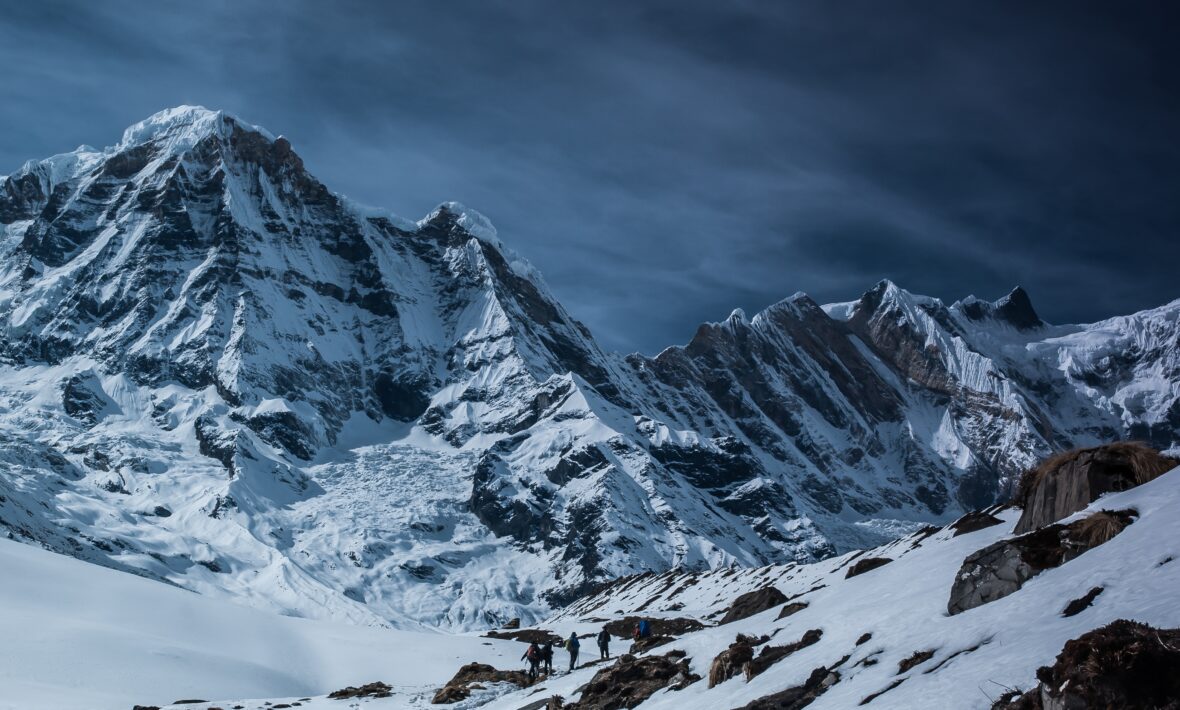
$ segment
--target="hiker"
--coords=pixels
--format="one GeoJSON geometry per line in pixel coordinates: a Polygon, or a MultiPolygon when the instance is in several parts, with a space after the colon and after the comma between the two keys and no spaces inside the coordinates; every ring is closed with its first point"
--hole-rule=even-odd
{"type": "Polygon", "coordinates": [[[597,641],[601,659],[605,660],[610,658],[609,649],[610,634],[605,627],[604,627],[597,636],[597,641]]]}
{"type": "Polygon", "coordinates": [[[554,651],[552,640],[547,640],[544,646],[541,650],[541,656],[544,667],[545,674],[552,674],[553,670],[552,664],[554,651]]]}
{"type": "Polygon", "coordinates": [[[530,683],[535,681],[538,675],[538,666],[541,661],[542,653],[536,642],[532,642],[526,650],[521,660],[528,660],[529,665],[528,676],[530,683]]]}
{"type": "Polygon", "coordinates": [[[565,646],[570,655],[570,663],[569,670],[571,671],[575,669],[580,645],[576,632],[571,632],[570,638],[566,641],[565,646]]]}
{"type": "Polygon", "coordinates": [[[632,632],[632,637],[633,641],[638,641],[640,637],[640,625],[638,621],[633,625],[632,632]]]}

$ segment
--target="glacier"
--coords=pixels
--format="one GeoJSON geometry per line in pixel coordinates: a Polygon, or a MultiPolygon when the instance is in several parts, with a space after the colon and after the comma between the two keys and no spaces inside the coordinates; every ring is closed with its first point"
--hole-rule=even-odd
{"type": "Polygon", "coordinates": [[[1045,324],[1022,288],[994,302],[969,297],[948,305],[883,280],[854,301],[823,306],[800,292],[748,318],[743,312],[701,326],[690,341],[651,356],[607,352],[559,302],[536,269],[508,249],[486,216],[452,201],[415,221],[351,202],[312,177],[288,141],[223,112],[179,106],[130,127],[118,143],[28,162],[0,184],[0,535],[215,597],[286,615],[413,630],[488,628],[514,618],[535,622],[615,577],[649,571],[813,562],[874,545],[1004,499],[1022,470],[1053,451],[1131,437],[1174,451],[1180,425],[1177,302],[1086,326],[1045,324]]]}

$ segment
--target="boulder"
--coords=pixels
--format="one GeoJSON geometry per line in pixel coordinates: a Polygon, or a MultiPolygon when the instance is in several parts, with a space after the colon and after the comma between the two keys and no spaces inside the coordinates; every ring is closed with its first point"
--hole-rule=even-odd
{"type": "Polygon", "coordinates": [[[708,687],[712,688],[742,673],[745,665],[754,658],[754,640],[746,636],[739,634],[734,642],[728,648],[717,655],[711,663],[708,678],[708,687]]]}
{"type": "Polygon", "coordinates": [[[1134,511],[1101,511],[1066,525],[1055,524],[1018,537],[999,541],[973,553],[966,558],[957,574],[951,590],[948,612],[953,615],[1006,596],[1020,589],[1027,580],[1047,569],[1052,569],[1109,540],[1133,521],[1134,511]]]}
{"type": "Polygon", "coordinates": [[[1059,454],[1045,461],[1022,476],[1014,502],[1024,510],[1013,532],[1021,534],[1052,523],[1083,509],[1104,493],[1124,490],[1146,483],[1180,464],[1177,460],[1163,455],[1143,444],[1135,442],[1120,442],[1092,448],[1079,449],[1059,454]]]}
{"type": "Polygon", "coordinates": [[[505,628],[516,628],[516,630],[504,631],[488,631],[482,637],[503,640],[511,640],[542,645],[548,642],[559,648],[564,642],[564,638],[550,631],[539,629],[522,629],[506,626],[505,628]]]}
{"type": "Polygon", "coordinates": [[[448,704],[458,702],[467,698],[475,685],[486,683],[510,682],[520,687],[526,687],[532,684],[525,672],[516,670],[510,671],[503,671],[486,664],[476,663],[471,663],[461,667],[452,679],[442,688],[438,690],[431,701],[432,704],[448,704]]]}
{"type": "Polygon", "coordinates": [[[809,606],[809,602],[792,602],[783,606],[775,620],[781,620],[801,611],[809,606]]]}
{"type": "Polygon", "coordinates": [[[651,627],[651,634],[662,636],[677,636],[705,628],[704,624],[695,619],[683,617],[673,618],[656,618],[633,616],[627,616],[607,623],[603,627],[613,636],[627,639],[632,638],[634,626],[643,618],[647,618],[651,627]]]}
{"type": "Polygon", "coordinates": [[[891,558],[867,557],[858,560],[847,569],[846,578],[851,578],[878,568],[883,566],[893,561],[891,558]]]}
{"type": "Polygon", "coordinates": [[[675,640],[675,637],[655,634],[640,638],[633,642],[629,649],[629,653],[637,655],[656,647],[664,645],[675,640]]]}
{"type": "Polygon", "coordinates": [[[985,511],[973,511],[966,514],[951,524],[951,528],[955,531],[952,537],[956,537],[1000,524],[1002,520],[985,511]]]}
{"type": "Polygon", "coordinates": [[[584,688],[578,701],[562,706],[567,710],[612,710],[635,707],[663,688],[679,690],[699,680],[699,676],[692,673],[684,651],[674,650],[662,656],[647,656],[639,658],[629,654],[622,655],[615,664],[598,671],[584,688]]]}
{"type": "Polygon", "coordinates": [[[1157,629],[1135,621],[1119,620],[1067,642],[1053,665],[1037,670],[1038,686],[1020,695],[1004,697],[993,706],[993,710],[1070,710],[1077,708],[1152,708],[1164,710],[1177,710],[1180,706],[1180,636],[1180,629],[1157,629]]]}
{"type": "Polygon", "coordinates": [[[374,682],[362,686],[356,687],[349,686],[343,689],[332,692],[327,696],[331,699],[368,698],[384,698],[391,697],[392,693],[392,687],[382,682],[374,682]]]}
{"type": "Polygon", "coordinates": [[[747,618],[754,615],[785,603],[789,600],[783,593],[773,586],[767,586],[760,589],[743,594],[737,597],[719,623],[724,624],[747,618]]]}

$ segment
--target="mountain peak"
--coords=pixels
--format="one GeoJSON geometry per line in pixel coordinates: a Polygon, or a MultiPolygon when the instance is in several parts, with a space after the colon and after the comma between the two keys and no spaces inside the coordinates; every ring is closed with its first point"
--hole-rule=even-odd
{"type": "Polygon", "coordinates": [[[160,111],[126,129],[116,149],[120,150],[157,141],[165,141],[172,147],[183,150],[195,145],[198,141],[212,133],[222,134],[227,128],[235,127],[259,134],[271,142],[276,141],[276,137],[264,128],[246,123],[232,114],[219,110],[213,110],[200,106],[182,105],[160,111]]]}
{"type": "Polygon", "coordinates": [[[989,317],[1002,321],[1020,330],[1027,330],[1039,327],[1045,324],[1037,314],[1027,293],[1021,286],[1017,286],[1005,296],[993,302],[986,301],[970,296],[956,303],[955,307],[969,319],[977,321],[989,317]]]}
{"type": "Polygon", "coordinates": [[[1043,325],[1043,321],[1038,316],[1027,293],[1021,286],[1017,286],[1009,294],[994,303],[996,315],[1019,329],[1030,329],[1043,325]]]}

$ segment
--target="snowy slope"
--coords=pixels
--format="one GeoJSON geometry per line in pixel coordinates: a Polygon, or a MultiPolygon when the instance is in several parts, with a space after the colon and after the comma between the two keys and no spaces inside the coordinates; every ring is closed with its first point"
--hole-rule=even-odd
{"type": "Polygon", "coordinates": [[[1022,290],[993,303],[972,298],[947,306],[884,281],[854,302],[824,308],[800,293],[750,318],[739,312],[654,357],[604,353],[587,329],[564,311],[533,266],[509,251],[486,217],[453,202],[414,222],[349,202],[312,177],[287,141],[221,112],[180,106],[130,127],[118,143],[31,162],[0,181],[0,529],[14,539],[282,614],[402,627],[482,628],[515,617],[538,619],[609,578],[651,570],[810,561],[868,546],[1003,498],[1015,475],[1051,450],[1135,436],[1172,448],[1180,425],[1177,303],[1089,326],[1051,326],[1041,322],[1022,290]]]}
{"type": "MultiPolygon", "coordinates": [[[[637,613],[653,617],[692,616],[705,619],[725,609],[738,594],[771,585],[808,607],[778,622],[779,606],[747,619],[691,633],[650,653],[681,649],[689,655],[694,672],[707,678],[710,662],[741,633],[751,636],[772,635],[771,645],[797,641],[808,629],[822,629],[822,640],[791,655],[748,683],[740,675],[709,690],[702,680],[679,692],[661,691],[639,708],[733,708],[805,681],[812,670],[850,656],[839,668],[841,679],[808,708],[849,708],[900,680],[900,684],[870,703],[869,707],[985,709],[1007,688],[1031,688],[1037,667],[1050,664],[1067,640],[1123,617],[1163,628],[1180,627],[1180,562],[1180,468],[1138,488],[1104,497],[1067,521],[1100,510],[1137,509],[1140,518],[1111,541],[1033,579],[1012,595],[951,617],[946,610],[952,582],[965,556],[1009,534],[1020,511],[1003,511],[1004,524],[952,538],[952,530],[944,529],[927,538],[907,537],[863,555],[892,558],[894,562],[846,580],[849,555],[809,565],[655,576],[585,599],[543,625],[562,634],[596,632],[603,620],[637,613]],[[1098,586],[1105,588],[1091,607],[1070,618],[1061,613],[1067,602],[1098,586]],[[901,673],[898,663],[918,651],[933,651],[933,657],[901,673]],[[855,642],[866,632],[873,638],[859,646],[855,642]]],[[[597,669],[587,669],[549,681],[536,697],[560,694],[569,700],[597,669]]],[[[517,708],[536,690],[528,689],[489,704],[488,708],[517,708]]]]}
{"type": "Polygon", "coordinates": [[[0,599],[0,707],[4,710],[125,710],[135,704],[164,704],[178,699],[199,698],[318,695],[380,677],[398,688],[398,703],[405,703],[447,680],[455,664],[472,660],[501,665],[518,657],[515,644],[442,634],[389,630],[288,618],[226,603],[160,583],[106,569],[9,541],[0,539],[0,567],[4,574],[0,599]]]}
{"type": "MultiPolygon", "coordinates": [[[[657,656],[678,648],[688,655],[693,672],[707,678],[710,661],[739,635],[771,635],[770,645],[792,643],[814,628],[823,631],[819,641],[788,656],[749,682],[740,675],[709,689],[703,679],[679,691],[659,691],[638,708],[728,709],[803,683],[815,668],[839,665],[840,679],[808,708],[854,708],[870,695],[886,690],[867,707],[985,709],[1006,689],[1033,687],[1036,667],[1051,663],[1066,641],[1122,617],[1164,628],[1180,627],[1180,515],[1180,472],[1179,468],[1143,486],[1104,497],[1066,521],[1101,510],[1135,509],[1138,519],[1110,541],[1036,577],[1009,596],[953,616],[945,613],[953,579],[967,555],[1009,535],[1019,511],[1001,511],[1002,524],[954,537],[951,529],[906,537],[876,549],[810,564],[652,575],[622,581],[567,608],[539,626],[562,634],[595,634],[604,622],[637,613],[649,617],[694,617],[709,625],[648,652],[657,656]],[[778,621],[781,604],[750,618],[718,626],[716,620],[738,595],[769,585],[808,607],[778,621]],[[1066,604],[1097,585],[1105,588],[1090,607],[1071,617],[1061,615],[1066,604]],[[855,557],[890,557],[891,563],[848,579],[845,573],[855,557]],[[901,672],[899,663],[921,650],[933,655],[901,672]]],[[[70,682],[96,682],[103,688],[143,687],[151,696],[198,688],[211,703],[176,707],[208,708],[240,705],[251,710],[296,699],[317,684],[384,680],[402,689],[394,698],[363,700],[362,708],[427,707],[431,691],[461,665],[477,659],[503,669],[519,668],[523,644],[492,642],[478,637],[367,630],[271,617],[3,542],[0,558],[39,584],[68,582],[56,596],[30,604],[31,589],[3,591],[1,624],[41,630],[66,601],[83,606],[61,621],[62,635],[43,634],[42,656],[23,658],[15,645],[0,650],[0,667],[17,679],[30,668],[39,685],[0,685],[0,705],[15,698],[33,698],[19,708],[70,707],[43,702],[46,697],[68,697],[70,682]],[[293,642],[295,651],[281,666],[286,672],[250,680],[253,686],[279,690],[271,695],[247,692],[210,697],[214,691],[235,687],[236,675],[211,680],[202,674],[220,672],[217,659],[199,658],[190,675],[169,676],[171,658],[190,660],[209,638],[236,642],[246,632],[252,640],[243,648],[217,643],[218,652],[268,668],[277,645],[293,642]],[[111,670],[122,665],[98,645],[76,644],[78,619],[111,636],[147,668],[164,667],[161,679],[130,681],[111,670]],[[93,586],[99,594],[160,606],[161,616],[93,614],[96,601],[76,588],[93,586]],[[57,664],[39,665],[69,647],[65,679],[57,664]],[[176,656],[157,653],[165,642],[176,656]],[[421,650],[409,661],[404,647],[421,650]]],[[[555,695],[574,700],[602,664],[556,675],[529,689],[496,684],[451,707],[515,710],[555,695]]],[[[300,702],[313,710],[351,706],[319,695],[300,702]]],[[[611,648],[617,657],[628,645],[616,639],[611,648]]],[[[566,654],[559,650],[555,666],[562,667],[566,654]]],[[[593,656],[586,638],[583,660],[593,656]]]]}

